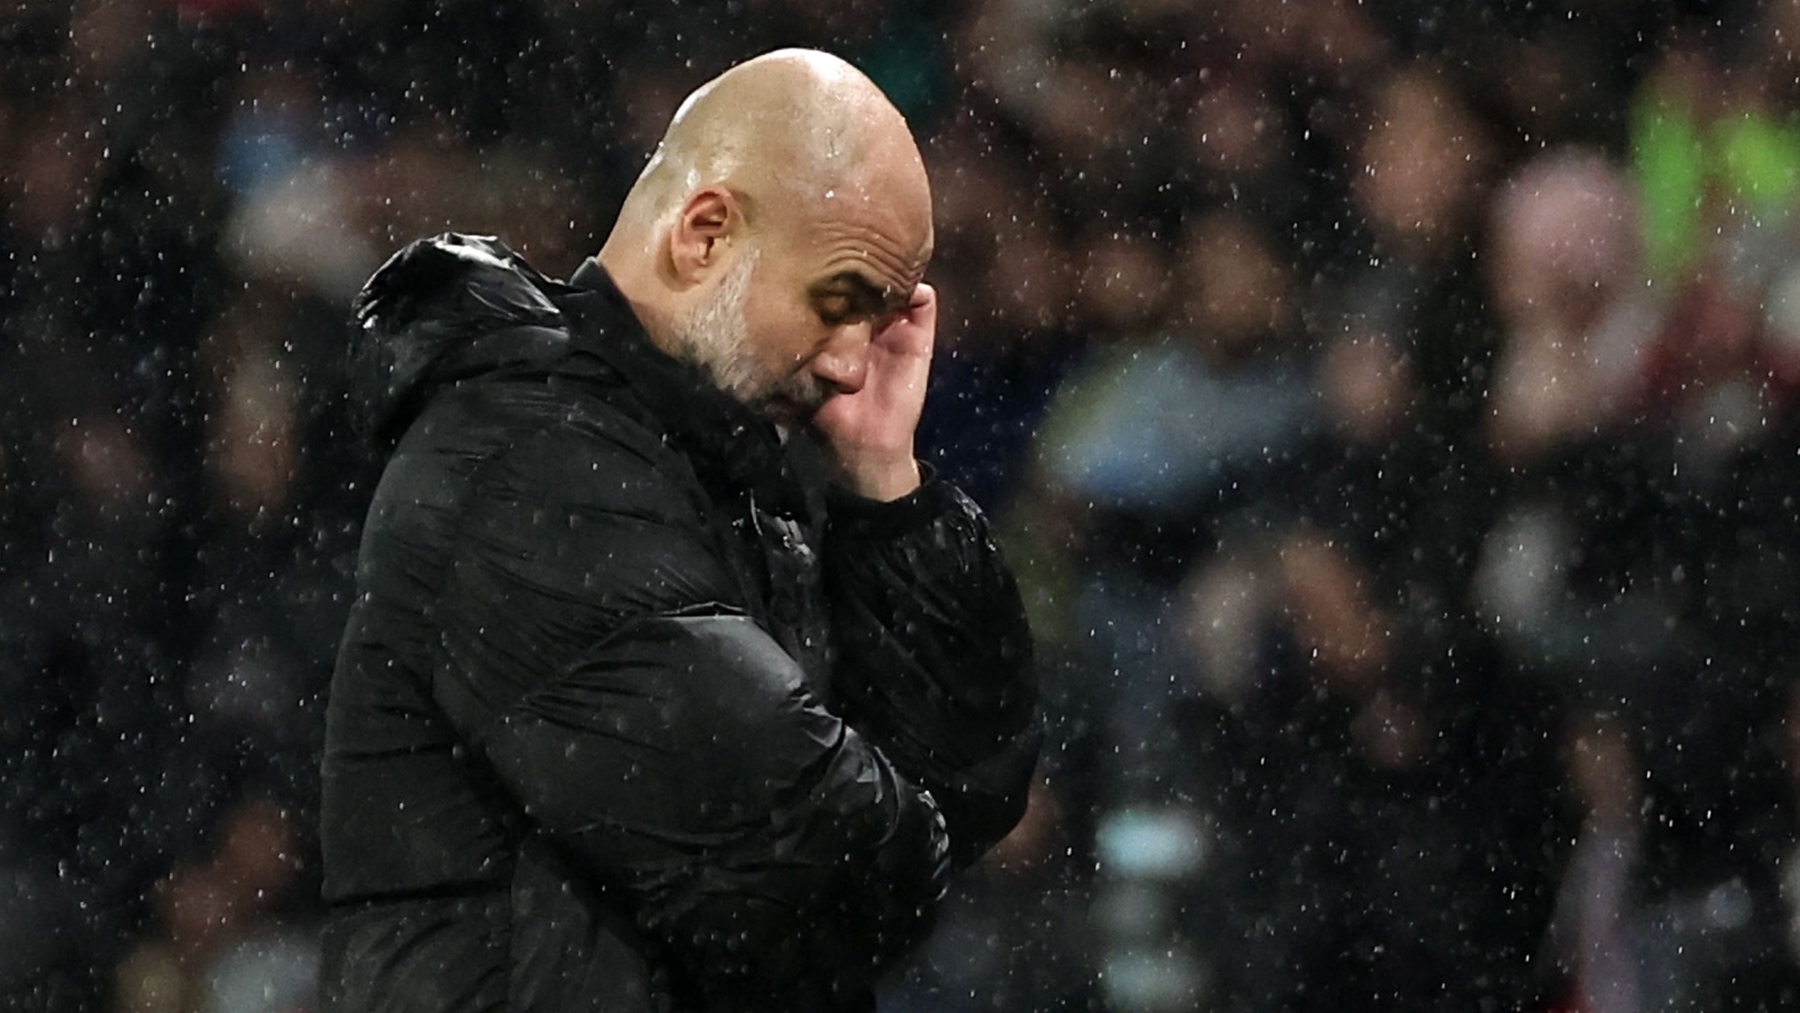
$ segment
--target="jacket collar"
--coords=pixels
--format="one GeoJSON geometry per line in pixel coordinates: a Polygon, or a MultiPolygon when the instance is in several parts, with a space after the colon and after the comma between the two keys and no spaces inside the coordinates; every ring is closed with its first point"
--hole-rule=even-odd
{"type": "Polygon", "coordinates": [[[389,450],[438,391],[471,377],[547,369],[565,355],[567,343],[561,316],[549,295],[560,283],[549,282],[496,238],[448,233],[410,243],[375,271],[354,301],[350,397],[359,425],[382,451],[389,450]]]}
{"type": "Polygon", "coordinates": [[[640,420],[652,426],[693,460],[703,482],[749,493],[766,509],[797,517],[806,511],[776,426],[716,387],[699,366],[677,359],[656,347],[628,302],[602,265],[590,257],[573,275],[568,284],[551,293],[568,322],[572,351],[597,357],[625,380],[638,402],[640,420]]]}

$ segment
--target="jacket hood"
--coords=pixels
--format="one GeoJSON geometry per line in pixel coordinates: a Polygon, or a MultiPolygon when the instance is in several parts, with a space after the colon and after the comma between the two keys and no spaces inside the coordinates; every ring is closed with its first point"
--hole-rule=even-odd
{"type": "Polygon", "coordinates": [[[351,394],[361,430],[381,451],[389,451],[436,390],[466,378],[510,369],[549,365],[564,354],[569,343],[565,319],[546,293],[563,285],[540,274],[497,238],[446,233],[406,245],[373,274],[353,303],[351,394]]]}

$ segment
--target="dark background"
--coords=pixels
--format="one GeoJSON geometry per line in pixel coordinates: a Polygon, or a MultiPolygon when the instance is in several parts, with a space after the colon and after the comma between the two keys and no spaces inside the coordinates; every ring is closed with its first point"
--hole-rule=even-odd
{"type": "Polygon", "coordinates": [[[910,117],[934,177],[943,319],[923,439],[927,455],[995,515],[1035,614],[1053,731],[1027,823],[961,885],[931,946],[888,986],[885,1010],[1792,1009],[1799,1003],[1793,950],[1794,698],[1800,348],[1800,4],[1624,0],[1494,3],[1322,0],[753,0],[635,4],[594,0],[15,0],[0,6],[0,928],[0,1008],[288,1012],[312,1007],[317,858],[311,830],[323,701],[373,467],[346,423],[347,304],[365,276],[404,241],[447,229],[498,234],[549,274],[565,275],[601,245],[613,211],[682,95],[737,60],[785,44],[825,47],[861,65],[910,117]]]}

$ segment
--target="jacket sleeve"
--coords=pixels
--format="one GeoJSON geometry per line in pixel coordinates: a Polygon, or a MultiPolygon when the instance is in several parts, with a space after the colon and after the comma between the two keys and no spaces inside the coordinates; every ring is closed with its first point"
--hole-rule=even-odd
{"type": "Polygon", "coordinates": [[[436,614],[440,639],[433,693],[538,832],[548,836],[670,954],[681,985],[704,993],[708,1008],[842,1008],[847,998],[863,996],[880,969],[923,939],[949,869],[943,820],[931,798],[805,688],[800,667],[741,608],[689,490],[646,457],[602,439],[570,438],[567,424],[526,441],[482,466],[467,506],[436,614]]]}
{"type": "Polygon", "coordinates": [[[913,495],[893,503],[875,503],[833,490],[824,566],[839,654],[833,685],[833,705],[912,779],[932,793],[947,819],[953,860],[959,866],[972,862],[1009,831],[1022,816],[1041,741],[1031,636],[1014,578],[1003,562],[979,508],[952,485],[931,477],[913,495]]]}

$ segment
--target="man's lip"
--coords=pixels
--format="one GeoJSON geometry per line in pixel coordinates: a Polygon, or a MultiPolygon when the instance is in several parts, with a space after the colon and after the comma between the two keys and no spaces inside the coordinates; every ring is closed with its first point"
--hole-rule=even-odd
{"type": "Polygon", "coordinates": [[[768,392],[756,405],[761,414],[774,421],[802,424],[809,423],[831,396],[819,396],[823,391],[804,390],[798,393],[786,389],[768,392]]]}

